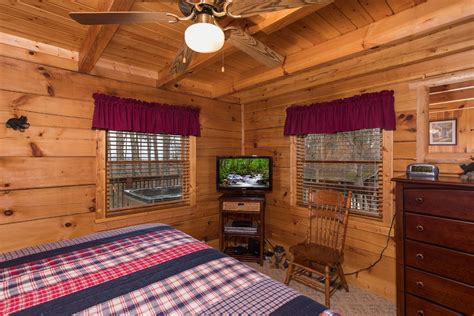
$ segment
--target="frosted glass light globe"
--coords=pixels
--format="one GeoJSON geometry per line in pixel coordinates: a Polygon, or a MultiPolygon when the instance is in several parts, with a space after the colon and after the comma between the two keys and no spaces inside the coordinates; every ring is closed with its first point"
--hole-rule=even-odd
{"type": "Polygon", "coordinates": [[[185,31],[185,41],[187,46],[194,51],[200,53],[210,53],[215,52],[219,50],[223,47],[225,39],[225,35],[221,28],[213,24],[209,23],[196,23],[189,26],[185,31]]]}

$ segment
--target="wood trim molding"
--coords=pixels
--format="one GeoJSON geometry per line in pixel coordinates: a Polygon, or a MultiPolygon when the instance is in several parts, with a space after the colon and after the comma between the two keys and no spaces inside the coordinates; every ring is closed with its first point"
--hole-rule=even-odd
{"type": "Polygon", "coordinates": [[[392,218],[394,214],[394,200],[393,193],[394,185],[391,180],[393,177],[393,136],[394,132],[390,131],[382,130],[382,145],[383,149],[382,156],[382,211],[382,220],[385,226],[389,227],[391,223],[392,218]]]}
{"type": "Polygon", "coordinates": [[[190,193],[190,207],[195,207],[196,205],[197,184],[197,180],[196,161],[197,155],[196,136],[189,136],[189,144],[190,173],[189,184],[191,192],[190,193]]]}
{"type": "Polygon", "coordinates": [[[107,177],[106,170],[106,151],[107,153],[106,144],[106,131],[101,130],[97,130],[96,133],[96,172],[97,170],[96,179],[96,220],[106,219],[106,207],[107,203],[106,190],[106,181],[107,177]]]}
{"type": "MultiPolygon", "coordinates": [[[[193,215],[196,211],[196,206],[187,206],[181,206],[169,208],[164,208],[157,211],[149,208],[147,209],[143,209],[143,212],[118,216],[107,218],[96,219],[94,222],[100,226],[105,226],[98,230],[109,229],[115,227],[119,227],[124,226],[119,224],[117,225],[113,224],[122,221],[135,221],[143,223],[143,222],[162,221],[165,219],[176,217],[176,213],[183,213],[180,215],[193,215]]],[[[129,223],[128,226],[133,224],[129,223]]]]}
{"type": "Polygon", "coordinates": [[[429,96],[428,87],[424,86],[417,87],[417,117],[416,150],[416,161],[420,163],[425,162],[425,156],[428,151],[428,139],[427,139],[429,131],[428,128],[429,115],[428,111],[429,103],[429,96]]]}
{"type": "Polygon", "coordinates": [[[297,204],[297,136],[290,136],[290,205],[293,207],[298,207],[297,204]]]}

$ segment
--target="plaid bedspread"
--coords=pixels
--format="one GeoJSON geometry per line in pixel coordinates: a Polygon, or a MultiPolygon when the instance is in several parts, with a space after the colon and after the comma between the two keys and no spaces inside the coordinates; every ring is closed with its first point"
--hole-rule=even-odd
{"type": "Polygon", "coordinates": [[[20,250],[0,255],[0,314],[29,315],[162,315],[168,314],[179,315],[253,314],[294,315],[334,315],[322,305],[272,279],[171,227],[163,224],[147,224],[94,234],[83,237],[20,250]]]}

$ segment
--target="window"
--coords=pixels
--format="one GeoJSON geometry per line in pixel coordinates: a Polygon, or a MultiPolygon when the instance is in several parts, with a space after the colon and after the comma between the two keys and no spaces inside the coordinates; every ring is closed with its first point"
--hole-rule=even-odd
{"type": "Polygon", "coordinates": [[[474,153],[474,122],[474,107],[472,103],[474,100],[474,80],[459,82],[437,86],[430,87],[428,90],[429,95],[428,100],[427,113],[429,124],[427,139],[431,136],[437,136],[437,131],[436,127],[440,127],[442,134],[439,140],[442,143],[438,145],[429,142],[428,149],[428,154],[454,156],[458,157],[462,155],[465,161],[468,161],[474,153]],[[452,121],[443,123],[440,121],[452,121]],[[449,123],[454,122],[454,126],[449,123]]]}
{"type": "Polygon", "coordinates": [[[425,162],[432,163],[443,163],[447,166],[441,169],[441,173],[452,176],[457,176],[458,170],[452,169],[446,164],[463,163],[474,157],[474,131],[472,127],[474,123],[474,109],[473,105],[474,97],[474,76],[472,71],[458,71],[413,82],[409,84],[410,89],[416,89],[417,101],[416,120],[412,120],[412,128],[416,128],[416,161],[421,163],[425,162]],[[430,130],[430,121],[456,120],[456,129],[447,134],[451,141],[456,139],[455,144],[430,144],[430,134],[436,134],[436,129],[441,126],[435,123],[435,128],[430,130]]]}
{"type": "Polygon", "coordinates": [[[382,217],[382,132],[379,128],[362,130],[332,134],[312,134],[297,137],[296,146],[297,189],[296,200],[297,204],[301,206],[307,205],[308,194],[311,189],[332,189],[344,192],[352,191],[350,212],[377,217],[382,217]]]}
{"type": "Polygon", "coordinates": [[[185,205],[190,205],[190,137],[161,134],[151,134],[131,132],[107,131],[106,136],[106,217],[137,211],[145,207],[153,206],[169,207],[176,204],[185,205]]]}

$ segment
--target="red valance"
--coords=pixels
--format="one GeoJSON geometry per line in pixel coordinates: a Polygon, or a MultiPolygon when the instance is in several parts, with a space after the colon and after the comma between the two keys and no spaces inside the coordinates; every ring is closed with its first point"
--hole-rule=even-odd
{"type": "Polygon", "coordinates": [[[159,134],[168,134],[190,136],[200,136],[200,128],[199,117],[200,109],[187,106],[179,106],[148,102],[132,99],[117,97],[98,93],[94,93],[93,97],[95,101],[95,106],[92,127],[94,129],[99,129],[121,131],[128,131],[159,134]]]}
{"type": "Polygon", "coordinates": [[[361,129],[380,128],[387,130],[395,130],[396,122],[396,118],[394,108],[394,95],[393,91],[384,90],[376,93],[369,93],[355,96],[348,98],[302,106],[292,106],[287,109],[287,113],[284,132],[285,135],[301,135],[323,133],[332,133],[357,130],[361,129]]]}

